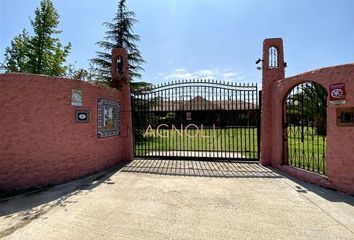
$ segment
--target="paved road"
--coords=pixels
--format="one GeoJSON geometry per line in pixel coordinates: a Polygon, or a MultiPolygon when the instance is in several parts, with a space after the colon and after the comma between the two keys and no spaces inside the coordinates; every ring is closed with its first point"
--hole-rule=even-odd
{"type": "Polygon", "coordinates": [[[128,165],[116,171],[96,175],[70,183],[0,201],[0,237],[7,240],[14,239],[38,240],[95,239],[279,239],[327,239],[354,240],[354,198],[349,196],[290,179],[274,170],[253,163],[221,163],[182,161],[152,161],[136,160],[128,165]]]}

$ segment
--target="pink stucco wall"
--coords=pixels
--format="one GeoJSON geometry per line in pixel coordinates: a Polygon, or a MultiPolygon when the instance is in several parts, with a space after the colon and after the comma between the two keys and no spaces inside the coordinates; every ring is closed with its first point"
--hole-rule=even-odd
{"type": "Polygon", "coordinates": [[[279,67],[274,69],[268,70],[269,63],[268,54],[268,49],[273,46],[276,46],[278,50],[278,62],[283,63],[284,54],[283,51],[283,43],[282,39],[279,38],[269,39],[263,42],[263,60],[262,69],[263,67],[262,76],[263,81],[262,84],[262,95],[261,118],[261,135],[260,148],[261,150],[260,155],[263,165],[270,165],[272,161],[271,156],[272,147],[270,142],[266,140],[271,138],[272,131],[269,129],[273,129],[273,123],[271,120],[272,114],[269,110],[273,107],[271,106],[272,102],[271,100],[272,94],[272,84],[270,84],[274,82],[274,79],[283,79],[285,76],[285,70],[284,66],[279,67]]]}
{"type": "Polygon", "coordinates": [[[14,190],[48,185],[66,181],[102,170],[124,160],[132,160],[131,112],[130,103],[129,84],[123,84],[121,90],[104,88],[83,81],[45,76],[24,74],[1,74],[0,80],[0,190],[14,190]],[[121,131],[120,136],[97,138],[97,98],[104,98],[119,101],[121,106],[121,131]],[[74,109],[85,109],[91,111],[91,118],[89,123],[75,123],[74,109]],[[83,107],[75,107],[71,105],[71,89],[82,89],[83,107]]]}
{"type": "MultiPolygon", "coordinates": [[[[354,156],[353,152],[354,142],[354,127],[338,127],[336,124],[336,108],[341,107],[354,107],[354,64],[347,64],[336,66],[323,68],[304,73],[288,78],[280,78],[275,71],[277,69],[267,69],[265,64],[263,71],[263,95],[267,92],[267,98],[263,98],[262,107],[262,111],[261,158],[262,165],[270,165],[298,178],[320,185],[342,191],[350,194],[354,194],[354,156]],[[337,83],[345,83],[346,89],[346,103],[339,106],[334,105],[328,101],[327,116],[327,148],[326,153],[327,175],[323,176],[289,166],[283,164],[283,130],[282,126],[283,106],[283,100],[294,86],[307,81],[312,81],[321,84],[328,92],[329,85],[337,83]],[[271,127],[267,124],[271,123],[271,127]]],[[[265,46],[269,46],[269,42],[276,45],[280,43],[273,39],[265,40],[265,46]]],[[[267,59],[267,48],[265,48],[263,57],[267,59]]],[[[281,65],[284,61],[282,56],[279,60],[281,65]]]]}

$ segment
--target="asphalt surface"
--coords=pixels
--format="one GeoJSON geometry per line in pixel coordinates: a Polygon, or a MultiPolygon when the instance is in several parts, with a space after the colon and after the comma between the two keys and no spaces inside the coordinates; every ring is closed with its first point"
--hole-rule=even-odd
{"type": "Polygon", "coordinates": [[[354,197],[292,179],[270,168],[266,168],[254,163],[203,162],[189,161],[136,160],[121,168],[101,173],[69,183],[0,200],[0,237],[7,240],[14,239],[38,240],[97,239],[305,239],[327,239],[354,240],[354,197]]]}

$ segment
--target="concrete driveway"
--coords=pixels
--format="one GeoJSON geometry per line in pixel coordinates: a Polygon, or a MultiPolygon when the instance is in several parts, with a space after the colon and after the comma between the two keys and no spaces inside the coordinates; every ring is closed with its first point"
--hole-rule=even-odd
{"type": "Polygon", "coordinates": [[[254,163],[241,163],[145,160],[136,160],[114,171],[108,171],[69,183],[6,199],[0,200],[0,238],[7,239],[46,240],[87,239],[226,239],[328,239],[354,240],[354,197],[349,196],[289,178],[273,170],[254,163]]]}

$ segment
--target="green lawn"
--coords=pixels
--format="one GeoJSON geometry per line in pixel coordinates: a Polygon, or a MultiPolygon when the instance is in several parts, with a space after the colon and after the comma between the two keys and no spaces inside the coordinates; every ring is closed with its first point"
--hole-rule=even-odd
{"type": "Polygon", "coordinates": [[[205,129],[201,130],[189,129],[186,131],[180,131],[161,129],[158,135],[154,129],[155,136],[149,135],[144,138],[144,140],[136,143],[136,156],[143,156],[152,151],[196,151],[233,152],[240,153],[248,158],[258,158],[257,128],[252,127],[248,128],[238,127],[240,128],[214,129],[205,129]],[[161,136],[167,136],[165,137],[159,137],[161,136]]]}
{"type": "MultiPolygon", "coordinates": [[[[155,129],[152,130],[156,136],[148,135],[138,143],[137,141],[135,151],[137,156],[145,156],[154,151],[203,151],[226,152],[235,152],[239,153],[246,158],[258,158],[257,128],[251,127],[252,128],[237,127],[239,128],[215,129],[205,129],[201,130],[189,129],[186,131],[180,131],[161,129],[158,135],[155,129]]],[[[325,154],[326,138],[316,134],[316,129],[309,127],[304,127],[304,139],[301,138],[302,132],[301,127],[288,127],[288,163],[290,165],[305,169],[322,174],[326,174],[325,154]]]]}

